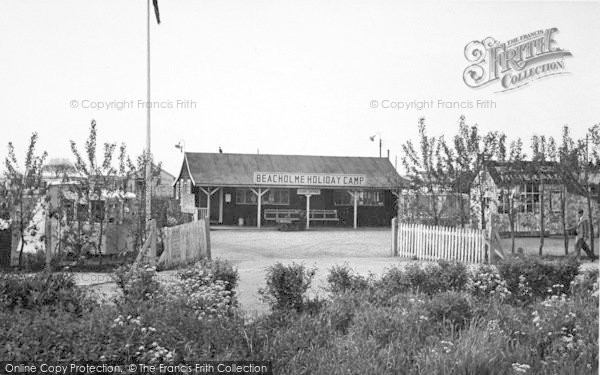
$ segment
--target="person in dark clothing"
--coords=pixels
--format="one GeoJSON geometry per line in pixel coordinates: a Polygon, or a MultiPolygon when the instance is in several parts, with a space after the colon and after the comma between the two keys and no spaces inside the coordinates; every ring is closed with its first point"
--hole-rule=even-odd
{"type": "Polygon", "coordinates": [[[577,225],[574,229],[576,229],[577,233],[576,241],[575,246],[575,250],[578,258],[580,257],[581,249],[585,251],[588,257],[593,261],[599,258],[593,254],[593,250],[589,247],[588,242],[590,239],[590,224],[588,220],[584,215],[584,211],[581,209],[578,210],[579,217],[577,225]]]}

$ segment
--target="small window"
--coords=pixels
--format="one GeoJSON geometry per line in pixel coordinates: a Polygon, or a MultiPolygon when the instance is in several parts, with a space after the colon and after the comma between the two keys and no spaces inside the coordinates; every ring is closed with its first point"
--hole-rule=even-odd
{"type": "Polygon", "coordinates": [[[384,202],[383,191],[372,190],[368,191],[360,192],[359,199],[359,205],[364,206],[383,206],[384,202]]]}
{"type": "Polygon", "coordinates": [[[285,189],[270,189],[265,195],[264,193],[262,202],[267,205],[289,205],[289,190],[285,189]]]}
{"type": "Polygon", "coordinates": [[[498,196],[498,201],[497,212],[500,214],[510,214],[511,205],[509,193],[505,192],[506,191],[501,191],[498,196]]]}
{"type": "MultiPolygon", "coordinates": [[[[368,191],[363,191],[358,193],[358,206],[384,206],[384,196],[383,191],[375,190],[370,190],[368,191]]],[[[334,191],[334,205],[339,206],[353,206],[354,202],[353,196],[347,191],[342,190],[334,191]]]]}
{"type": "Polygon", "coordinates": [[[236,204],[243,205],[256,205],[257,203],[257,196],[249,189],[240,189],[236,190],[236,204]]]}
{"type": "Polygon", "coordinates": [[[521,186],[521,200],[522,202],[520,211],[526,213],[537,213],[539,210],[538,204],[540,200],[539,187],[538,183],[528,183],[521,186]]]}
{"type": "Polygon", "coordinates": [[[91,216],[92,220],[99,221],[103,221],[104,219],[104,206],[105,202],[100,200],[95,200],[91,201],[91,216]]]}
{"type": "Polygon", "coordinates": [[[73,221],[74,215],[74,201],[67,199],[63,201],[63,206],[64,214],[66,218],[67,222],[69,222],[73,221]]]}
{"type": "Polygon", "coordinates": [[[562,195],[561,191],[551,191],[550,194],[550,203],[549,201],[550,208],[550,212],[554,213],[556,214],[561,213],[562,209],[561,210],[562,204],[561,205],[562,199],[562,195]]]}
{"type": "Polygon", "coordinates": [[[334,192],[334,205],[339,206],[352,206],[353,204],[353,199],[349,192],[344,190],[337,190],[335,191],[334,192]]]}
{"type": "Polygon", "coordinates": [[[78,204],[77,207],[77,220],[83,222],[88,221],[88,205],[86,204],[78,204]]]}

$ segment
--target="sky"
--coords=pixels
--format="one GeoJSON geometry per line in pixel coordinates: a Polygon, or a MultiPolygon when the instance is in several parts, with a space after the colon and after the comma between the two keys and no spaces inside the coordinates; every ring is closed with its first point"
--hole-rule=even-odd
{"type": "MultiPolygon", "coordinates": [[[[173,146],[183,139],[186,151],[203,152],[259,153],[355,156],[379,156],[378,141],[370,142],[371,134],[382,139],[384,156],[389,148],[392,162],[401,155],[401,144],[417,136],[417,120],[424,116],[431,135],[453,136],[461,114],[471,124],[478,123],[482,131],[502,130],[511,138],[530,139],[533,134],[560,136],[562,126],[568,124],[577,138],[600,119],[600,72],[597,68],[600,54],[599,2],[506,2],[307,0],[258,1],[254,0],[159,0],[162,24],[151,24],[152,101],[159,107],[152,110],[152,152],[171,174],[178,171],[183,155],[173,146]],[[554,37],[558,46],[573,53],[564,62],[567,73],[542,79],[516,90],[499,92],[499,83],[475,89],[463,82],[463,72],[469,64],[463,53],[467,43],[491,36],[503,42],[537,30],[555,27],[559,30],[554,37]],[[432,108],[390,109],[391,102],[434,101],[432,108]],[[493,108],[459,108],[478,101],[495,103],[493,108]]],[[[12,141],[22,156],[31,132],[39,132],[39,148],[48,151],[50,158],[71,158],[69,139],[83,145],[92,119],[98,123],[99,141],[125,142],[131,155],[141,154],[145,144],[146,108],[146,0],[62,0],[50,2],[38,0],[3,0],[0,15],[0,157],[5,158],[7,141],[12,141]]]]}

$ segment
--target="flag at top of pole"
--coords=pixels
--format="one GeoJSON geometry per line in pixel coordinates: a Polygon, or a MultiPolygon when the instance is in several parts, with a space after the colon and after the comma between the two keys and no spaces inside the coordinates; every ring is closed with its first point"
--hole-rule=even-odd
{"type": "Polygon", "coordinates": [[[153,0],[153,5],[157,22],[159,24],[161,23],[160,19],[160,15],[158,5],[158,0],[153,0]]]}
{"type": "MultiPolygon", "coordinates": [[[[146,187],[145,192],[145,212],[146,224],[150,221],[152,217],[151,213],[152,177],[151,134],[151,79],[150,48],[150,0],[147,0],[147,101],[146,105],[147,109],[146,134],[146,149],[145,153],[146,157],[145,174],[145,183],[146,187]]],[[[157,23],[161,24],[158,4],[158,0],[152,0],[155,15],[157,23]]]]}

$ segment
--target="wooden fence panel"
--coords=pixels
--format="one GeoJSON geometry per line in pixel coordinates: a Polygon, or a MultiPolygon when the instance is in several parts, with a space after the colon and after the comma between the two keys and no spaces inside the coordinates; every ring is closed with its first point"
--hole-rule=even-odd
{"type": "Polygon", "coordinates": [[[203,258],[211,259],[210,244],[210,234],[207,220],[202,219],[177,226],[163,228],[163,238],[164,250],[158,262],[167,268],[195,262],[203,258]]]}

